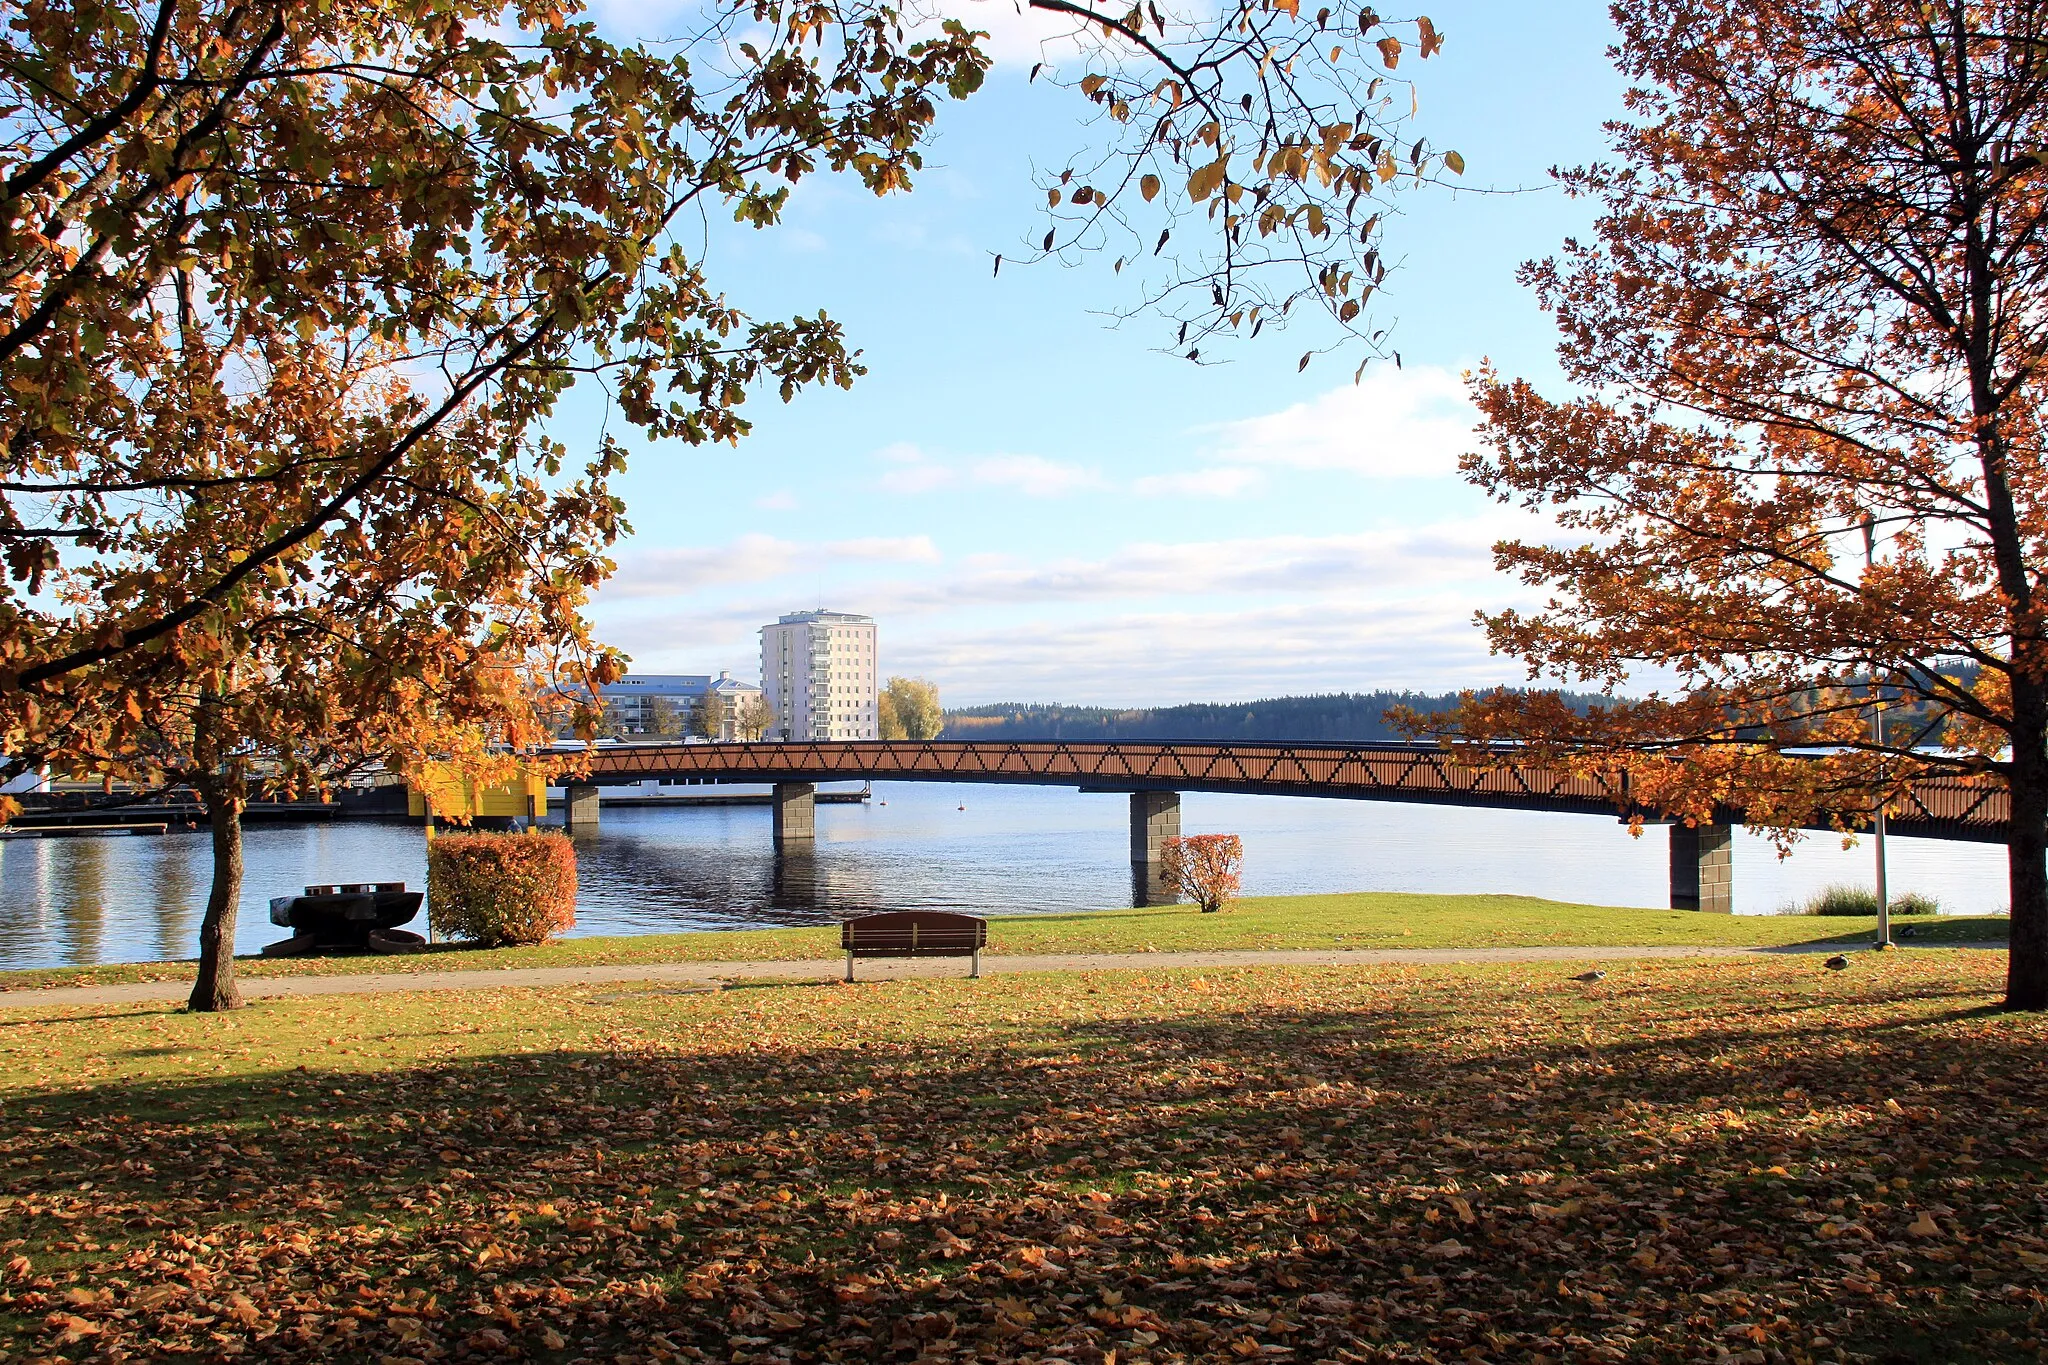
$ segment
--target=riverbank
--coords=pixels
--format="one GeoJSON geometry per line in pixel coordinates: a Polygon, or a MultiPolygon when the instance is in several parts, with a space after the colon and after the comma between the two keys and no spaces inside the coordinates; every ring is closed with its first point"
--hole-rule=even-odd
{"type": "Polygon", "coordinates": [[[1590,985],[1569,964],[1136,972],[814,985],[763,982],[721,991],[553,989],[283,1000],[225,1017],[103,1007],[10,1023],[0,1053],[9,1189],[0,1203],[0,1356],[435,1358],[900,1358],[1195,1359],[1691,1359],[1731,1342],[1745,1359],[2030,1361],[2048,1321],[2040,1228],[2043,1017],[1999,1013],[2000,955],[1904,952],[1828,973],[1809,955],[1621,963],[1590,985]]]}
{"type": "MultiPolygon", "coordinates": [[[[991,919],[990,955],[1025,956],[1294,950],[1675,947],[1763,947],[1870,942],[1875,919],[1791,916],[1731,916],[1587,905],[1515,896],[1353,893],[1337,895],[1246,898],[1219,915],[1203,915],[1186,906],[991,919]]],[[[796,961],[829,958],[839,951],[837,926],[564,939],[541,947],[490,950],[448,945],[417,955],[238,960],[238,973],[255,980],[276,977],[646,965],[683,962],[796,961]]],[[[191,962],[173,961],[0,973],[0,992],[189,979],[191,962]]],[[[1998,916],[1947,916],[1897,921],[1916,944],[2003,941],[2008,920],[1998,916]]]]}

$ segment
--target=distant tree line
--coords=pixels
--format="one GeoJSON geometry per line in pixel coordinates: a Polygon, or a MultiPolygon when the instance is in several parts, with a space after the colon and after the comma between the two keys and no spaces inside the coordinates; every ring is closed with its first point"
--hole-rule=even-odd
{"type": "MultiPolygon", "coordinates": [[[[1399,705],[1421,713],[1449,712],[1460,704],[1457,693],[1428,694],[1406,690],[1277,697],[1238,703],[1194,703],[1167,707],[1134,709],[1030,703],[1000,703],[945,711],[944,738],[995,740],[1055,739],[1081,741],[1140,740],[1254,741],[1386,741],[1407,738],[1386,720],[1386,712],[1399,705]]],[[[1597,694],[1564,693],[1565,700],[1577,710],[1612,701],[1597,694]]]]}

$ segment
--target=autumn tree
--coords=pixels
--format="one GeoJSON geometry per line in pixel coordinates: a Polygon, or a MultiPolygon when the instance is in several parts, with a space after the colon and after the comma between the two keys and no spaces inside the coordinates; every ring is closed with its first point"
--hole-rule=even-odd
{"type": "Polygon", "coordinates": [[[882,724],[881,737],[925,741],[937,738],[944,727],[944,717],[936,684],[922,679],[891,676],[878,697],[878,719],[882,724]]]}
{"type": "MultiPolygon", "coordinates": [[[[542,749],[551,738],[553,678],[587,668],[599,653],[582,619],[587,566],[609,540],[615,521],[610,499],[583,480],[563,481],[550,493],[529,481],[493,482],[478,475],[491,466],[451,428],[419,447],[406,479],[378,497],[374,518],[339,517],[313,554],[253,579],[236,594],[235,608],[170,636],[175,667],[162,667],[152,651],[120,652],[94,669],[95,688],[63,695],[69,706],[50,720],[69,766],[148,785],[189,785],[209,813],[214,856],[191,1007],[209,1011],[238,1005],[233,950],[242,871],[241,815],[252,795],[305,796],[377,761],[408,772],[450,763],[485,781],[508,775],[514,753],[542,749]]],[[[184,432],[183,454],[223,479],[274,464],[286,451],[312,451],[356,420],[359,408],[386,410],[400,393],[378,364],[353,364],[289,331],[224,363],[195,328],[184,339],[182,382],[163,419],[184,432]],[[241,382],[231,393],[219,381],[231,370],[241,382]]],[[[202,576],[221,546],[276,513],[262,498],[221,497],[206,502],[203,516],[138,520],[124,534],[138,574],[202,576]]],[[[87,611],[99,603],[74,599],[83,574],[59,574],[56,598],[87,611]]]]}
{"type": "Polygon", "coordinates": [[[673,737],[683,733],[683,717],[674,702],[665,697],[654,697],[649,700],[647,708],[648,730],[654,735],[660,737],[673,737]]]}
{"type": "Polygon", "coordinates": [[[1240,892],[1243,849],[1240,836],[1217,834],[1168,838],[1161,842],[1161,880],[1177,893],[1195,902],[1202,913],[1218,913],[1240,892]]]}
{"type": "Polygon", "coordinates": [[[602,374],[628,419],[648,433],[701,443],[744,432],[736,407],[749,383],[848,382],[854,372],[836,327],[819,317],[756,323],[730,307],[670,232],[680,215],[718,201],[742,223],[773,224],[792,183],[817,168],[850,172],[878,192],[907,186],[938,92],[969,93],[987,64],[957,24],[904,46],[886,7],[712,7],[683,52],[611,45],[568,4],[528,13],[490,0],[372,0],[336,7],[305,0],[131,0],[130,4],[34,5],[0,39],[0,245],[11,306],[0,326],[0,419],[13,465],[5,527],[16,583],[0,623],[9,669],[0,692],[18,710],[120,652],[149,650],[184,625],[226,608],[239,586],[291,557],[396,477],[423,440],[488,408],[504,460],[531,454],[552,471],[563,452],[529,444],[534,423],[578,375],[602,374]],[[138,425],[179,370],[183,334],[161,323],[171,294],[186,297],[214,337],[283,327],[350,351],[375,341],[436,382],[314,451],[226,480],[175,466],[138,425]],[[226,543],[211,574],[125,599],[100,615],[48,612],[33,591],[67,543],[112,563],[126,522],[119,490],[178,500],[247,493],[272,499],[276,512],[247,543],[226,543]],[[744,18],[767,26],[724,76],[693,60],[744,18]]]}
{"type": "Polygon", "coordinates": [[[759,741],[776,723],[775,713],[762,695],[754,694],[747,697],[736,710],[735,729],[740,738],[750,741],[759,741]]]}
{"type": "Polygon", "coordinates": [[[1612,127],[1613,162],[1563,173],[1564,188],[1600,205],[1593,237],[1523,271],[1561,331],[1560,358],[1579,395],[1556,400],[1487,369],[1473,380],[1487,449],[1466,459],[1468,476],[1499,499],[1553,512],[1571,544],[1516,540],[1496,547],[1499,566],[1548,593],[1546,606],[1484,617],[1493,645],[1552,675],[1657,690],[1583,715],[1540,695],[1472,698],[1455,733],[1530,741],[1582,761],[1628,767],[1640,805],[1694,821],[1731,807],[1750,823],[1789,831],[1816,820],[1852,826],[1918,774],[1957,773],[2010,790],[2011,1008],[2048,1008],[2048,648],[2043,648],[2048,535],[2042,416],[2048,388],[2048,7],[2033,3],[1777,0],[1738,5],[1629,1],[1615,7],[1630,116],[1612,127]],[[1896,709],[1881,738],[1870,718],[1873,687],[1896,709]]]}
{"type": "Polygon", "coordinates": [[[714,691],[707,689],[697,700],[692,709],[691,718],[693,733],[713,742],[723,739],[728,718],[728,708],[722,698],[714,691]]]}
{"type": "MultiPolygon", "coordinates": [[[[626,452],[608,433],[574,465],[543,424],[577,379],[605,383],[630,427],[690,444],[738,438],[748,390],[850,382],[859,369],[828,318],[754,321],[731,306],[674,230],[684,215],[715,205],[755,227],[776,222],[790,186],[815,170],[839,170],[879,193],[907,186],[941,93],[968,94],[987,63],[957,24],[906,40],[883,6],[713,7],[693,37],[668,52],[608,43],[568,5],[526,11],[483,0],[262,0],[32,5],[0,32],[0,245],[10,305],[0,323],[0,549],[12,574],[0,590],[0,723],[7,765],[199,782],[222,849],[235,840],[247,772],[304,783],[321,763],[372,742],[488,758],[529,734],[536,689],[583,688],[585,732],[617,660],[591,644],[579,609],[624,521],[609,485],[626,452]],[[236,702],[284,687],[294,700],[236,702]],[[742,21],[758,41],[727,42],[742,21]]],[[[218,857],[194,1006],[229,1007],[238,860],[218,857]]]]}

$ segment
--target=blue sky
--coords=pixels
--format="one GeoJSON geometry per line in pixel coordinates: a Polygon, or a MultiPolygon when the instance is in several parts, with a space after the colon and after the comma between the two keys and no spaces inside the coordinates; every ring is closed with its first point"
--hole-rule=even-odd
{"type": "MultiPolygon", "coordinates": [[[[1621,112],[1604,5],[1574,1],[1544,6],[1453,0],[1429,10],[1448,42],[1418,73],[1421,132],[1467,158],[1466,183],[1531,192],[1409,194],[1386,242],[1399,268],[1380,297],[1404,366],[1374,364],[1354,387],[1355,358],[1327,357],[1296,373],[1312,334],[1287,331],[1229,351],[1229,363],[1199,367],[1156,350],[1172,336],[1151,318],[1110,327],[1102,315],[1134,301],[1107,261],[991,272],[991,256],[1042,230],[1032,166],[1059,165],[1081,141],[1076,95],[1025,81],[1034,37],[1006,2],[953,0],[955,11],[996,32],[997,69],[980,95],[948,107],[916,192],[882,201],[825,179],[800,188],[784,225],[763,233],[714,232],[710,268],[734,302],[761,317],[824,310],[843,322],[871,372],[853,388],[750,401],[755,433],[737,447],[641,446],[623,486],[636,532],[594,610],[602,637],[633,655],[635,671],[758,671],[757,627],[783,611],[821,605],[877,616],[883,671],[932,678],[950,705],[1017,699],[1127,705],[1384,687],[1439,688],[1520,680],[1518,662],[1489,657],[1471,614],[1525,595],[1493,573],[1487,546],[1522,523],[1455,476],[1473,419],[1458,376],[1482,357],[1555,388],[1553,335],[1513,271],[1585,227],[1590,212],[1547,186],[1546,169],[1599,156],[1602,121],[1621,112]]],[[[652,4],[613,0],[600,13],[619,33],[659,36],[666,16],[652,4]]],[[[600,395],[578,394],[560,431],[571,442],[604,418],[600,395]]]]}

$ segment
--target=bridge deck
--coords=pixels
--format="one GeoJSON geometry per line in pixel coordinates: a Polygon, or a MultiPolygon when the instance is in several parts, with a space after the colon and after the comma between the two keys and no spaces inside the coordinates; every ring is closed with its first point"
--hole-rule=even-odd
{"type": "MultiPolygon", "coordinates": [[[[1583,772],[1502,755],[1485,762],[1464,760],[1431,745],[1382,744],[1115,742],[856,741],[742,744],[639,744],[602,746],[589,751],[587,774],[574,780],[602,786],[645,780],[804,783],[851,780],[969,782],[1074,786],[1101,791],[1203,791],[1394,801],[1621,816],[1632,808],[1622,778],[1613,774],[1583,772]]],[[[2002,843],[2009,802],[2003,788],[1934,777],[1917,784],[1889,824],[1900,835],[2002,843]]]]}

